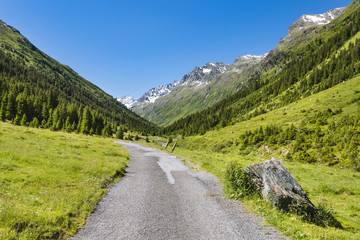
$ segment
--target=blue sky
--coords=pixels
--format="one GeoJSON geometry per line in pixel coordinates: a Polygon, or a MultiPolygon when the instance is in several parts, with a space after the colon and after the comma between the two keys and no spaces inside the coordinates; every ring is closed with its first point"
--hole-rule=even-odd
{"type": "Polygon", "coordinates": [[[303,14],[318,14],[337,7],[347,6],[352,0],[259,0],[255,1],[233,0],[159,0],[150,1],[140,0],[106,0],[102,1],[68,0],[57,1],[45,0],[0,0],[0,19],[17,29],[42,51],[60,62],[69,66],[85,78],[115,97],[130,95],[137,98],[150,88],[178,80],[197,66],[202,66],[208,62],[223,62],[231,64],[237,56],[249,54],[259,55],[268,52],[275,47],[279,40],[287,34],[287,28],[303,14]]]}

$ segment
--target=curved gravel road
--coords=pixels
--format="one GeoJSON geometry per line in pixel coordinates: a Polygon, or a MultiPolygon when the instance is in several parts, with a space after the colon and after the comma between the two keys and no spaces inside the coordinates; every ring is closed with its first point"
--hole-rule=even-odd
{"type": "Polygon", "coordinates": [[[263,219],[249,214],[242,208],[241,203],[225,199],[222,194],[219,182],[209,174],[204,172],[194,173],[177,158],[161,151],[132,143],[118,142],[129,151],[131,160],[125,176],[111,188],[109,192],[100,202],[94,213],[86,220],[86,224],[72,239],[100,239],[185,239],[282,239],[281,235],[273,228],[262,225],[263,219]]]}

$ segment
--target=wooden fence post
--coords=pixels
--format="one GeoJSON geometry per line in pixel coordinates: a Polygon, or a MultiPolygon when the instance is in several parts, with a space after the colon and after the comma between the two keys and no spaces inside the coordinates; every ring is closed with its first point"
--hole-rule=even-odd
{"type": "Polygon", "coordinates": [[[173,147],[171,152],[173,152],[177,144],[177,143],[176,141],[173,147]]]}

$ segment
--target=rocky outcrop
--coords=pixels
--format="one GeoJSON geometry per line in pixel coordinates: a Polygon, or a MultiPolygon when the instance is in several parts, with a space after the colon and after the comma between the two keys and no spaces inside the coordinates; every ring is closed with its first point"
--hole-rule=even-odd
{"type": "Polygon", "coordinates": [[[305,191],[296,180],[293,176],[286,168],[281,162],[274,158],[263,163],[249,165],[248,169],[250,176],[259,189],[261,194],[264,199],[271,201],[273,205],[281,211],[289,211],[289,206],[292,204],[298,204],[296,203],[306,204],[310,211],[312,210],[315,211],[315,207],[308,198],[305,191]]]}
{"type": "Polygon", "coordinates": [[[221,62],[217,62],[219,63],[208,63],[203,66],[204,67],[195,67],[193,71],[183,76],[182,80],[181,80],[179,85],[181,86],[188,85],[193,85],[206,84],[208,83],[220,74],[225,72],[228,69],[229,65],[221,62]]]}

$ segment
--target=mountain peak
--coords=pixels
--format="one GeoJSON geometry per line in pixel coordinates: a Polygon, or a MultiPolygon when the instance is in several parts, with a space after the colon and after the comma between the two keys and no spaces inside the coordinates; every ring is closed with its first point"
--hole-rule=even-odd
{"type": "Polygon", "coordinates": [[[201,67],[195,67],[193,71],[188,73],[187,74],[183,76],[182,80],[180,81],[180,85],[186,85],[196,83],[198,86],[204,83],[206,84],[207,83],[220,74],[225,72],[229,67],[229,65],[221,62],[216,62],[218,63],[207,63],[203,66],[201,67]]]}
{"type": "Polygon", "coordinates": [[[302,29],[314,26],[321,26],[325,25],[329,23],[341,15],[345,8],[345,7],[341,8],[337,8],[332,10],[330,10],[325,13],[321,14],[303,15],[295,22],[289,27],[289,34],[296,31],[302,30],[302,29]]]}
{"type": "Polygon", "coordinates": [[[235,59],[234,63],[247,61],[252,60],[258,61],[263,59],[269,54],[265,53],[267,54],[259,55],[251,55],[247,54],[249,55],[240,56],[235,59]]]}
{"type": "Polygon", "coordinates": [[[119,98],[115,99],[123,104],[129,109],[137,102],[136,99],[132,98],[134,97],[129,96],[125,96],[121,98],[119,98]]]}

